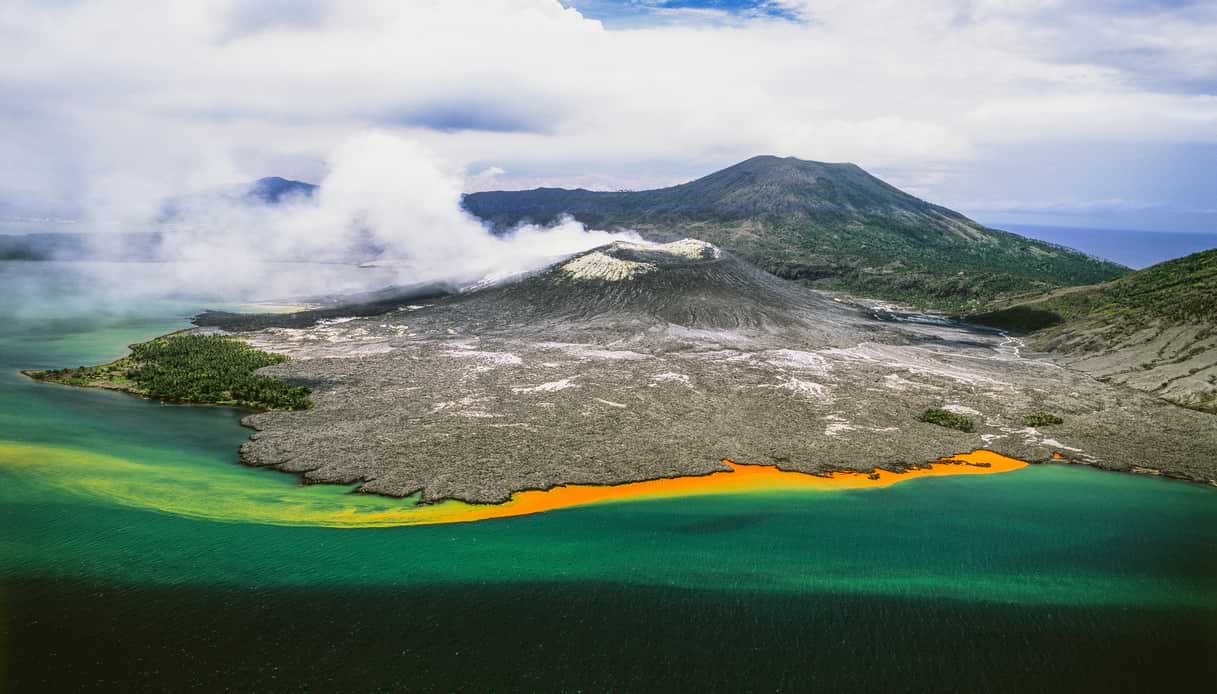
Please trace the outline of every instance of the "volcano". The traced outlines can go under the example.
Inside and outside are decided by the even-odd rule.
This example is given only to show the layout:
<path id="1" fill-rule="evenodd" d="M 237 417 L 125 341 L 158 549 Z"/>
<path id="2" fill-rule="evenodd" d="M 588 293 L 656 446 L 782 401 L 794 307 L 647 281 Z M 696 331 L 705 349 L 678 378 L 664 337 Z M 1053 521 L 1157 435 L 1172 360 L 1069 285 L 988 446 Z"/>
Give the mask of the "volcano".
<path id="1" fill-rule="evenodd" d="M 754 157 L 687 183 L 659 189 L 636 191 L 597 191 L 555 188 L 471 193 L 464 198 L 465 208 L 501 232 L 526 222 L 547 224 L 568 215 L 594 228 L 627 228 L 659 241 L 691 236 L 710 241 L 777 275 L 812 286 L 951 309 L 979 305 L 1004 295 L 1111 280 L 1129 269 L 1072 250 L 984 226 L 958 212 L 912 196 L 851 163 L 830 163 L 766 155 Z"/>
<path id="2" fill-rule="evenodd" d="M 228 326 L 257 347 L 293 357 L 263 372 L 312 387 L 314 408 L 298 412 L 262 412 L 244 420 L 258 431 L 241 450 L 243 462 L 302 474 L 308 482 L 357 483 L 364 492 L 438 500 L 501 502 L 517 491 L 567 484 L 613 484 L 726 470 L 723 459 L 815 474 L 839 470 L 907 470 L 948 455 L 983 448 L 1026 460 L 1065 459 L 1120 470 L 1137 465 L 1187 479 L 1213 481 L 1217 437 L 1208 417 L 1024 355 L 1016 338 L 882 305 L 846 302 L 765 272 L 711 243 L 685 238 L 671 243 L 618 242 L 561 260 L 543 271 L 492 287 L 401 302 L 382 315 L 335 317 L 335 312 L 265 317 L 257 329 Z M 920 421 L 928 407 L 950 412 L 975 424 L 970 433 Z M 1059 414 L 1064 422 L 1042 430 L 1023 423 L 1029 412 L 1046 410 Z"/>

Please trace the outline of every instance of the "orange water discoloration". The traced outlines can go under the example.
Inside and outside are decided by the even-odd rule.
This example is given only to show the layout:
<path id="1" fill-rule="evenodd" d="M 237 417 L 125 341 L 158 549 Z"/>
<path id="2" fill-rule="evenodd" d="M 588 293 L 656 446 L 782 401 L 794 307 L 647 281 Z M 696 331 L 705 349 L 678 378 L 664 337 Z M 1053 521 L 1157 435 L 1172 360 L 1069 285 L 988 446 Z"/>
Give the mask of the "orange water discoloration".
<path id="1" fill-rule="evenodd" d="M 504 503 L 484 506 L 445 502 L 432 506 L 433 515 L 423 523 L 462 522 L 525 515 L 563 508 L 604 502 L 664 498 L 693 495 L 798 490 L 838 490 L 883 487 L 921 477 L 974 474 L 992 474 L 1024 468 L 1029 463 L 985 450 L 978 450 L 970 453 L 948 457 L 927 466 L 898 473 L 879 469 L 869 473 L 844 471 L 821 475 L 782 470 L 775 466 L 739 464 L 724 458 L 729 470 L 702 475 L 652 480 L 607 486 L 591 485 L 566 485 L 549 489 L 519 492 Z"/>
<path id="2" fill-rule="evenodd" d="M 881 487 L 917 477 L 1005 472 L 1026 466 L 1024 462 L 982 450 L 945 459 L 925 467 L 903 472 L 838 472 L 820 476 L 781 470 L 774 466 L 737 464 L 726 459 L 724 470 L 707 475 L 645 481 L 608 486 L 568 485 L 547 490 L 519 492 L 501 504 L 482 505 L 451 501 L 419 505 L 415 499 L 398 499 L 368 494 L 352 494 L 348 488 L 328 485 L 295 485 L 287 476 L 270 478 L 239 466 L 218 466 L 209 461 L 198 464 L 130 459 L 63 447 L 0 441 L 0 470 L 8 470 L 57 493 L 63 490 L 81 498 L 199 519 L 219 521 L 344 528 L 369 528 L 465 522 L 526 515 L 581 505 L 695 495 L 808 490 L 836 490 Z"/>

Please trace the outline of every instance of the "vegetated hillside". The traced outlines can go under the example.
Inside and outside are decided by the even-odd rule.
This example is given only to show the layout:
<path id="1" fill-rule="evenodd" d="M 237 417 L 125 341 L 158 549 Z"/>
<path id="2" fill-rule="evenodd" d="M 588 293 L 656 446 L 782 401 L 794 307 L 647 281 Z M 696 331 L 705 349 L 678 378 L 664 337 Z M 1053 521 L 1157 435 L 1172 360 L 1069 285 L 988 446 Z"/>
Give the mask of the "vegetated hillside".
<path id="1" fill-rule="evenodd" d="M 567 214 L 589 225 L 602 228 L 629 227 L 656 241 L 687 237 L 700 238 L 737 253 L 774 274 L 820 287 L 950 309 L 978 306 L 1002 296 L 1109 280 L 1128 272 L 1124 267 L 1057 246 L 985 227 L 956 212 L 905 193 L 852 164 L 832 164 L 761 155 L 689 183 L 649 191 L 603 192 L 547 188 L 467 194 L 464 207 L 502 232 L 523 222 L 549 223 Z"/>
<path id="2" fill-rule="evenodd" d="M 1030 343 L 1037 348 L 1059 352 L 1072 365 L 1109 380 L 1156 393 L 1179 404 L 1217 414 L 1217 249 L 1156 265 L 1105 284 L 1054 292 L 1038 299 L 970 317 L 976 323 L 1033 333 Z"/>

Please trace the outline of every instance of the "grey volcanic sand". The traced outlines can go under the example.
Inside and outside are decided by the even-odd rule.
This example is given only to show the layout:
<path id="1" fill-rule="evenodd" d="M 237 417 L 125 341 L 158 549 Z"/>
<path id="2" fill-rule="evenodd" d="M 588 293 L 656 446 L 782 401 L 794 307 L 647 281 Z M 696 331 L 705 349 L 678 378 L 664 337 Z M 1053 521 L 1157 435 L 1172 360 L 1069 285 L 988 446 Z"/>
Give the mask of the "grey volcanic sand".
<path id="1" fill-rule="evenodd" d="M 421 493 L 423 502 L 454 498 L 475 502 L 500 502 L 516 491 L 573 483 L 609 484 L 723 470 L 722 458 L 812 473 L 840 470 L 907 469 L 952 454 L 984 447 L 1025 460 L 1047 461 L 1057 452 L 1070 461 L 1119 470 L 1153 471 L 1207 483 L 1217 479 L 1217 419 L 1022 353 L 1020 340 L 944 322 L 877 320 L 880 314 L 773 277 L 705 243 L 685 241 L 663 246 L 615 244 L 561 263 L 538 275 L 374 317 L 322 321 L 311 328 L 270 328 L 241 333 L 259 347 L 294 357 L 264 372 L 314 387 L 313 410 L 261 413 L 244 420 L 258 431 L 241 449 L 243 462 L 301 473 L 308 482 L 361 483 L 364 491 L 396 496 Z M 915 420 L 930 406 L 943 406 L 973 417 L 978 431 L 970 435 Z M 1065 424 L 1041 429 L 1023 427 L 1022 415 L 1039 409 L 1061 414 Z"/>
<path id="2" fill-rule="evenodd" d="M 1062 331 L 1050 331 L 1045 335 L 1035 335 L 1031 340 L 1036 347 L 1051 350 L 1058 362 L 1107 382 L 1128 386 L 1186 406 L 1203 405 L 1206 396 L 1214 391 L 1213 379 L 1217 373 L 1217 333 L 1206 325 L 1179 325 L 1161 328 L 1148 328 L 1114 339 L 1105 337 L 1101 326 L 1088 325 L 1084 322 L 1075 328 L 1066 325 Z"/>

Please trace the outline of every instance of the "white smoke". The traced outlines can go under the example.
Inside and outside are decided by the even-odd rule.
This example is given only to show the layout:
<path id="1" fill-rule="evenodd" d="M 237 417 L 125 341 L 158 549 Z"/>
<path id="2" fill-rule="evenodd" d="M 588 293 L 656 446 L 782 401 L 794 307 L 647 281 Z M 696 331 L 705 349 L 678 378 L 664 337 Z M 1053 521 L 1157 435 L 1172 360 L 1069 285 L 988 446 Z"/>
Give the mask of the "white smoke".
<path id="1" fill-rule="evenodd" d="M 352 137 L 329 157 L 329 172 L 312 197 L 301 196 L 273 205 L 256 205 L 231 195 L 187 196 L 180 200 L 160 251 L 162 259 L 175 264 L 179 289 L 208 289 L 232 296 L 286 297 L 292 295 L 350 292 L 350 282 L 334 283 L 318 272 L 305 287 L 282 261 L 317 263 L 365 263 L 379 272 L 367 276 L 376 283 L 403 285 L 439 282 L 461 287 L 539 269 L 561 258 L 623 238 L 638 238 L 633 232 L 592 231 L 570 218 L 548 227 L 524 226 L 505 235 L 497 235 L 461 208 L 462 176 L 416 142 L 377 131 Z"/>

